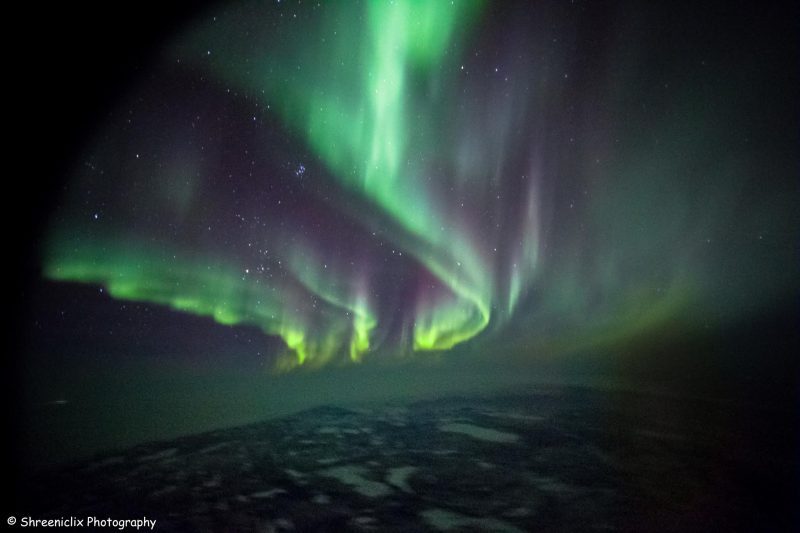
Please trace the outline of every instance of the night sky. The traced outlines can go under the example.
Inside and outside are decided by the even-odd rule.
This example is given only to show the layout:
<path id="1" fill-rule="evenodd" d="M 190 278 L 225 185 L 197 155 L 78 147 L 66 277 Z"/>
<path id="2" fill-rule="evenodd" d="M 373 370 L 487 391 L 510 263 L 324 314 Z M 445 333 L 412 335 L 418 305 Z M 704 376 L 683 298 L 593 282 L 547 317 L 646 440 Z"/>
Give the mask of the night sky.
<path id="1" fill-rule="evenodd" d="M 92 120 L 64 141 L 70 154 L 55 159 L 52 185 L 39 192 L 35 173 L 16 178 L 31 181 L 31 203 L 47 195 L 30 245 L 32 266 L 23 294 L 19 366 L 23 402 L 36 426 L 57 419 L 95 424 L 99 446 L 232 423 L 293 406 L 290 395 L 310 402 L 404 392 L 509 383 L 554 372 L 562 379 L 583 375 L 609 382 L 633 376 L 643 382 L 692 383 L 696 391 L 715 382 L 785 383 L 798 310 L 798 138 L 796 13 L 783 6 L 621 2 L 282 2 L 214 4 L 196 13 L 174 13 L 175 27 L 104 51 L 102 41 L 88 48 L 89 77 L 64 78 L 80 109 L 93 108 Z"/>

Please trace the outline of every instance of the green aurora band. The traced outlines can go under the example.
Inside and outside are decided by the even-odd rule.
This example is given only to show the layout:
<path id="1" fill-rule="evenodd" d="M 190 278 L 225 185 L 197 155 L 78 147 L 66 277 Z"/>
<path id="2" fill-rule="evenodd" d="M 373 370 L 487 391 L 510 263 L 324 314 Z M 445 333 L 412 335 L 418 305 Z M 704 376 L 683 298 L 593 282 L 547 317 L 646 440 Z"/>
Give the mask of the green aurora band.
<path id="1" fill-rule="evenodd" d="M 488 6 L 480 2 L 419 1 L 343 2 L 297 8 L 298 19 L 289 10 L 250 4 L 198 23 L 166 50 L 161 68 L 198 73 L 219 92 L 234 90 L 256 118 L 276 121 L 293 141 L 309 150 L 321 171 L 306 180 L 326 181 L 310 193 L 368 234 L 383 236 L 395 252 L 433 280 L 421 289 L 397 297 L 401 311 L 389 308 L 380 290 L 384 266 L 370 254 L 345 260 L 332 247 L 281 223 L 268 205 L 260 206 L 268 225 L 246 230 L 241 242 L 261 240 L 260 259 L 280 275 L 265 277 L 266 266 L 255 267 L 222 238 L 207 237 L 189 226 L 206 226 L 201 206 L 218 201 L 203 187 L 225 178 L 194 153 L 207 138 L 187 150 L 184 135 L 151 118 L 143 152 L 160 156 L 133 166 L 132 133 L 114 133 L 118 117 L 96 141 L 55 219 L 46 243 L 44 273 L 49 279 L 102 285 L 113 298 L 158 304 L 230 325 L 252 325 L 283 339 L 288 351 L 275 359 L 278 371 L 360 359 L 372 352 L 444 351 L 505 336 L 528 343 L 527 350 L 568 351 L 611 343 L 657 328 L 676 319 L 696 325 L 725 322 L 778 299 L 796 281 L 777 267 L 786 255 L 749 252 L 751 244 L 718 245 L 748 184 L 746 156 L 707 146 L 720 132 L 707 125 L 730 119 L 727 110 L 711 112 L 684 87 L 676 87 L 675 105 L 657 121 L 629 112 L 625 78 L 607 80 L 593 97 L 607 103 L 590 110 L 588 123 L 611 123 L 586 136 L 583 154 L 564 154 L 567 135 L 556 144 L 547 134 L 569 116 L 551 110 L 570 107 L 556 85 L 570 60 L 565 54 L 552 54 L 532 68 L 515 50 L 541 52 L 545 38 L 511 32 L 497 81 L 464 73 L 492 65 L 474 50 Z M 127 212 L 100 226 L 86 210 L 84 190 L 102 186 L 126 198 Z M 757 204 L 746 218 L 735 221 L 737 234 L 781 238 L 791 231 L 791 219 L 777 221 Z M 173 236 L 147 220 L 150 208 L 169 215 Z M 735 256 L 740 267 L 735 275 L 716 276 L 717 266 Z M 391 334 L 381 326 L 400 313 L 402 323 Z M 768 284 L 755 283 L 756 271 L 773 273 Z M 656 146 L 637 132 L 660 131 Z M 115 168 L 114 177 L 96 175 L 99 168 Z M 789 213 L 790 198 L 777 201 Z"/>

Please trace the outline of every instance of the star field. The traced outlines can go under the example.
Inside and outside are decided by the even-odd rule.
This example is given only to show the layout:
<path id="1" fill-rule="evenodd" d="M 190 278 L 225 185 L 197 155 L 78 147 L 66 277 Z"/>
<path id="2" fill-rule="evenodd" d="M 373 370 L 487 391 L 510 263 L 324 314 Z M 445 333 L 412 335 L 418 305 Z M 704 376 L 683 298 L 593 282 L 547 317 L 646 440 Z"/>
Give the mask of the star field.
<path id="1" fill-rule="evenodd" d="M 783 183 L 764 188 L 765 174 L 785 176 L 792 156 L 774 144 L 769 168 L 760 164 L 770 139 L 749 126 L 762 87 L 714 74 L 727 66 L 723 46 L 681 51 L 681 35 L 641 34 L 660 14 L 619 19 L 613 33 L 597 26 L 606 8 L 574 2 L 521 6 L 468 2 L 411 2 L 245 3 L 201 15 L 164 46 L 149 75 L 124 95 L 88 141 L 80 164 L 71 174 L 43 242 L 43 273 L 50 280 L 92 285 L 118 300 L 213 318 L 219 325 L 256 327 L 264 335 L 263 357 L 277 370 L 466 351 L 523 359 L 607 348 L 676 327 L 694 330 L 721 328 L 781 302 L 798 287 L 791 269 L 795 190 Z M 652 44 L 665 38 L 677 44 L 666 54 Z"/>

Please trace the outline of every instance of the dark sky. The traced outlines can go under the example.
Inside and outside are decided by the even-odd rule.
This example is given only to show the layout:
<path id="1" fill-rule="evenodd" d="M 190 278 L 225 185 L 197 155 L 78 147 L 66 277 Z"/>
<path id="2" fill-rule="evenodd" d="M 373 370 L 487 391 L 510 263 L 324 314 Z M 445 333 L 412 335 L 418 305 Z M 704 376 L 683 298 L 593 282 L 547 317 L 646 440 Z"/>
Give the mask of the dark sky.
<path id="1" fill-rule="evenodd" d="M 12 327 L 7 405 L 33 462 L 269 416 L 317 403 L 513 386 L 535 379 L 667 387 L 702 394 L 794 393 L 796 374 L 798 200 L 797 15 L 795 6 L 697 3 L 577 2 L 404 5 L 283 3 L 117 8 L 61 8 L 43 13 L 17 13 L 35 46 L 14 60 L 15 182 L 23 188 L 10 198 L 26 208 L 6 222 L 13 240 Z"/>

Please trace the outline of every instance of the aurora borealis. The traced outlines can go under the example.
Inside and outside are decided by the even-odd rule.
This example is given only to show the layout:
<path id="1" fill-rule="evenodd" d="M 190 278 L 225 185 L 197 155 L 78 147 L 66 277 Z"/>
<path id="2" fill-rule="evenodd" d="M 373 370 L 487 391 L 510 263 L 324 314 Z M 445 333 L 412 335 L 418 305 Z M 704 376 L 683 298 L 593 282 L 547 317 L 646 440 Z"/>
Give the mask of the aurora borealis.
<path id="1" fill-rule="evenodd" d="M 719 328 L 783 302 L 797 290 L 796 263 L 796 186 L 777 179 L 794 171 L 792 153 L 748 125 L 766 87 L 751 83 L 745 75 L 720 76 L 728 61 L 712 43 L 703 53 L 658 54 L 655 40 L 682 37 L 643 32 L 662 13 L 616 16 L 631 6 L 589 7 L 579 3 L 506 6 L 479 2 L 375 2 L 236 4 L 199 15 L 164 46 L 149 75 L 129 91 L 97 129 L 68 180 L 42 243 L 43 273 L 47 279 L 100 287 L 115 299 L 165 306 L 177 312 L 210 317 L 223 326 L 253 326 L 284 344 L 280 350 L 259 350 L 276 370 L 379 359 L 475 351 L 495 360 L 601 349 L 671 328 Z M 618 27 L 607 33 L 591 21 L 613 19 Z M 757 67 L 757 57 L 742 57 L 741 72 Z M 758 164 L 769 153 L 769 169 Z"/>
<path id="2" fill-rule="evenodd" d="M 7 58 L 6 257 L 6 348 L 1 370 L 5 433 L 4 514 L 17 520 L 95 514 L 120 519 L 151 514 L 163 530 L 530 530 L 797 531 L 800 349 L 800 4 L 669 0 L 244 0 L 175 2 L 8 4 L 9 42 Z M 355 480 L 380 490 L 364 493 Z"/>

